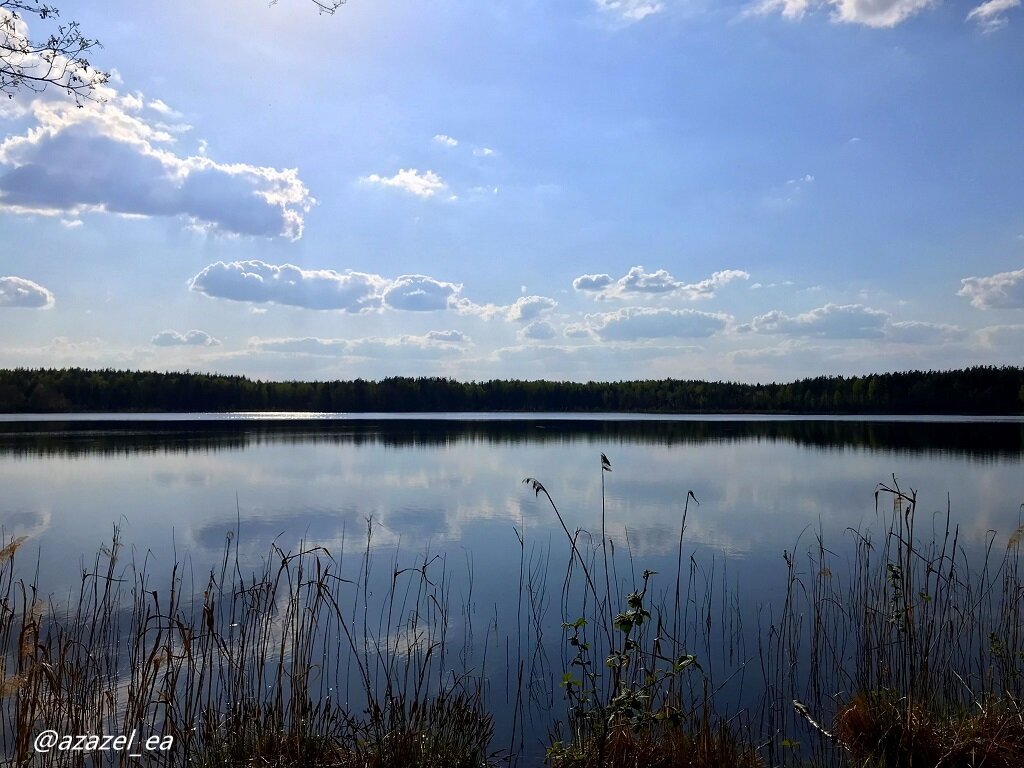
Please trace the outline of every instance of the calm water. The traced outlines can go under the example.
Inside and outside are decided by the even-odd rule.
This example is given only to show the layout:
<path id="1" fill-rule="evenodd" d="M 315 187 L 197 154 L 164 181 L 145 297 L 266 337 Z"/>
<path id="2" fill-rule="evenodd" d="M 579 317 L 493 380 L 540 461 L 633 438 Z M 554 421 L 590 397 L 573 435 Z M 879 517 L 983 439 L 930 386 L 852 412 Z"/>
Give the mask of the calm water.
<path id="1" fill-rule="evenodd" d="M 806 549 L 819 529 L 832 547 L 841 550 L 848 530 L 876 525 L 875 486 L 896 477 L 903 488 L 918 490 L 921 514 L 950 512 L 968 545 L 980 549 L 991 535 L 1002 545 L 1018 525 L 1024 494 L 1024 423 L 1017 419 L 781 419 L 606 417 L 560 418 L 453 415 L 449 418 L 368 416 L 326 419 L 305 414 L 272 418 L 158 416 L 39 421 L 21 417 L 0 421 L 0 527 L 4 537 L 29 536 L 18 557 L 30 576 L 37 559 L 43 592 L 66 594 L 120 521 L 123 539 L 138 554 L 149 553 L 156 572 L 184 559 L 200 574 L 218 563 L 227 534 L 237 528 L 241 555 L 256 566 L 274 541 L 285 551 L 316 543 L 338 556 L 363 550 L 368 517 L 374 521 L 373 547 L 388 560 L 430 551 L 444 555 L 463 623 L 478 632 L 491 621 L 508 626 L 517 598 L 521 551 L 516 531 L 524 535 L 528 552 L 551 561 L 552 579 L 560 580 L 567 550 L 564 534 L 546 502 L 521 483 L 533 476 L 546 485 L 571 528 L 600 530 L 602 476 L 599 454 L 606 453 L 614 471 L 604 474 L 608 531 L 622 562 L 621 582 L 630 583 L 629 553 L 635 570 L 674 568 L 682 506 L 690 489 L 701 503 L 690 511 L 684 547 L 701 567 L 720 572 L 752 615 L 777 599 L 786 579 L 782 552 Z M 555 598 L 541 617 L 552 649 L 561 643 L 562 612 Z"/>
<path id="2" fill-rule="evenodd" d="M 119 520 L 128 543 L 163 557 L 172 543 L 198 565 L 215 560 L 240 515 L 242 540 L 261 553 L 274 538 L 286 549 L 303 539 L 334 548 L 359 548 L 365 517 L 374 516 L 377 547 L 458 548 L 491 562 L 512 548 L 515 525 L 539 537 L 561 533 L 553 516 L 520 481 L 528 475 L 544 481 L 572 527 L 594 529 L 600 521 L 600 452 L 608 454 L 614 471 L 605 475 L 608 529 L 624 541 L 627 529 L 636 559 L 657 554 L 675 539 L 683 500 L 690 489 L 702 503 L 691 516 L 687 537 L 691 545 L 722 553 L 752 568 L 793 548 L 801 532 L 820 525 L 829 536 L 874 520 L 874 487 L 895 475 L 903 487 L 918 489 L 923 511 L 945 510 L 947 502 L 968 538 L 981 542 L 990 529 L 1006 536 L 1017 527 L 1018 507 L 1024 499 L 1024 425 L 1019 421 L 865 421 L 613 418 L 482 420 L 366 417 L 346 420 L 279 419 L 191 420 L 178 416 L 116 421 L 94 417 L 86 421 L 0 421 L 0 525 L 5 536 L 27 535 L 41 549 L 43 577 L 59 582 L 78 571 L 78 560 L 95 552 Z"/>

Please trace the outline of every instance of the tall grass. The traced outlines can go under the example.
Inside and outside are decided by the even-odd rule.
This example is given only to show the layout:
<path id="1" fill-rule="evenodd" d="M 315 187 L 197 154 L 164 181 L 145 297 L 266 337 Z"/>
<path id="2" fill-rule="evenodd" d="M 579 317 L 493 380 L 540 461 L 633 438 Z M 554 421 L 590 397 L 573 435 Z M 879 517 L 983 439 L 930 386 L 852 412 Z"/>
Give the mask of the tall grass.
<path id="1" fill-rule="evenodd" d="M 5 660 L 0 748 L 17 765 L 48 766 L 91 765 L 95 755 L 63 751 L 35 752 L 32 739 L 44 727 L 62 734 L 110 734 L 138 732 L 173 737 L 173 750 L 146 752 L 148 765 L 424 766 L 486 766 L 493 723 L 484 706 L 481 671 L 452 672 L 445 650 L 452 644 L 448 579 L 444 558 L 424 556 L 413 567 L 395 567 L 385 581 L 384 599 L 370 607 L 371 529 L 353 579 L 341 577 L 342 561 L 320 546 L 289 553 L 273 546 L 260 571 L 244 573 L 233 536 L 229 536 L 221 563 L 198 581 L 177 561 L 165 579 L 155 577 L 150 559 L 127 557 L 116 527 L 112 542 L 82 574 L 80 587 L 65 605 L 39 596 L 35 587 L 15 579 L 13 565 L 17 542 L 6 547 L 0 567 L 0 646 Z"/>
<path id="2" fill-rule="evenodd" d="M 950 510 L 922 517 L 916 491 L 902 489 L 895 478 L 875 489 L 876 509 L 885 522 L 879 534 L 848 530 L 854 542 L 852 556 L 841 557 L 827 547 L 820 533 L 802 555 L 786 552 L 786 594 L 781 613 L 771 625 L 762 652 L 767 658 L 773 699 L 765 714 L 771 738 L 768 753 L 773 764 L 845 765 L 884 768 L 925 765 L 958 768 L 1024 766 L 1024 712 L 1019 705 L 1024 681 L 1024 589 L 1019 568 L 1023 526 L 1001 544 L 992 531 L 978 552 L 964 542 Z"/>
<path id="3" fill-rule="evenodd" d="M 1009 768 L 1024 765 L 1024 632 L 1019 561 L 1024 525 L 1003 542 L 992 533 L 979 553 L 964 542 L 948 508 L 943 515 L 921 517 L 916 493 L 892 481 L 876 489 L 880 531 L 849 531 L 849 551 L 830 549 L 823 533 L 787 552 L 778 574 L 780 599 L 751 622 L 721 564 L 704 565 L 686 551 L 687 520 L 699 507 L 693 491 L 680 501 L 675 563 L 660 574 L 635 561 L 628 530 L 612 535 L 607 523 L 603 484 L 612 464 L 602 453 L 600 531 L 571 527 L 543 482 L 527 478 L 529 489 L 547 505 L 562 534 L 538 549 L 518 527 L 519 571 L 513 578 L 515 626 L 501 626 L 496 607 L 482 643 L 472 635 L 472 560 L 467 560 L 467 595 L 455 601 L 454 573 L 443 555 L 395 553 L 386 566 L 373 546 L 374 524 L 370 519 L 357 553 L 304 544 L 289 552 L 273 544 L 257 568 L 242 567 L 236 529 L 216 566 L 197 575 L 186 557 L 162 573 L 153 559 L 127 550 L 117 529 L 66 597 L 46 594 L 15 570 L 23 540 L 6 541 L 0 551 L 0 755 L 16 766 L 83 766 L 96 764 L 94 754 L 34 751 L 32 738 L 45 727 L 66 734 L 152 733 L 174 738 L 173 750 L 147 752 L 147 765 L 464 768 L 544 761 L 556 768 L 630 768 L 644 766 L 854 768 Z M 509 742 L 495 746 L 494 704 L 503 694 L 510 723 L 498 723 Z M 531 748 L 542 739 L 548 751 L 534 761 Z M 560 577 L 551 563 L 565 563 Z"/>
<path id="4" fill-rule="evenodd" d="M 690 504 L 698 501 L 691 491 L 683 501 L 675 573 L 667 574 L 636 570 L 626 530 L 625 537 L 627 552 L 622 572 L 607 528 L 604 474 L 613 471 L 609 459 L 601 453 L 601 529 L 597 543 L 585 529 L 571 530 L 544 484 L 533 477 L 523 481 L 548 503 L 566 538 L 569 550 L 561 597 L 565 650 L 561 683 L 567 705 L 565 720 L 554 723 L 547 759 L 556 768 L 621 768 L 686 765 L 692 768 L 760 768 L 764 763 L 749 739 L 747 712 L 730 712 L 716 697 L 721 687 L 713 672 L 711 637 L 731 622 L 741 622 L 729 602 L 714 603 L 713 576 L 701 571 L 694 558 L 685 558 L 683 544 Z M 674 590 L 655 588 L 659 578 Z M 703 663 L 696 649 L 707 651 Z"/>

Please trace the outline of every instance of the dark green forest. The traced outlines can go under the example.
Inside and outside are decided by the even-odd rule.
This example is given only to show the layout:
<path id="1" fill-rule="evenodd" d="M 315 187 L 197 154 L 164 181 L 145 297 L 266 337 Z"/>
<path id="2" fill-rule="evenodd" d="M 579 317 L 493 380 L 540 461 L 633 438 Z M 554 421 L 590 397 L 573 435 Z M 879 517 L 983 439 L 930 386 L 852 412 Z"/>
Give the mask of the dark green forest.
<path id="1" fill-rule="evenodd" d="M 739 413 L 1024 414 L 1024 369 L 1016 367 L 974 367 L 960 370 L 896 372 L 853 377 L 825 376 L 784 383 L 751 384 L 670 379 L 580 383 L 572 382 L 500 380 L 464 382 L 443 378 L 387 378 L 377 381 L 260 381 L 244 377 L 178 372 L 65 369 L 0 369 L 0 413 L 104 412 L 217 412 L 240 411 L 406 412 L 482 411 L 557 412 Z"/>

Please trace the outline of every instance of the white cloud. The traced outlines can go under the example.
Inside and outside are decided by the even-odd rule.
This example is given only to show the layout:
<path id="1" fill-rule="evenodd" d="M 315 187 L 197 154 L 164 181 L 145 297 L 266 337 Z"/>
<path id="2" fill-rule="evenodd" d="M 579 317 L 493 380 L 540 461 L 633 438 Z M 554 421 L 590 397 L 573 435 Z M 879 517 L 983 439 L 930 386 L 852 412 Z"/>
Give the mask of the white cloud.
<path id="1" fill-rule="evenodd" d="M 218 346 L 221 342 L 204 331 L 198 330 L 192 330 L 182 333 L 172 330 L 165 330 L 152 337 L 151 344 L 158 346 Z"/>
<path id="2" fill-rule="evenodd" d="M 966 332 L 957 326 L 918 321 L 889 322 L 885 330 L 886 338 L 892 342 L 911 344 L 938 344 L 962 340 L 966 336 Z"/>
<path id="3" fill-rule="evenodd" d="M 88 102 L 78 109 L 73 103 L 36 98 L 29 109 L 36 124 L 20 135 L 10 135 L 0 145 L 0 209 L 13 213 L 70 216 L 99 211 L 141 217 L 180 217 L 201 228 L 238 235 L 301 238 L 305 214 L 315 202 L 294 169 L 279 169 L 240 163 L 219 163 L 205 155 L 185 156 L 174 152 L 172 132 L 133 113 L 130 105 L 137 97 L 120 97 L 110 89 L 104 103 Z"/>
<path id="4" fill-rule="evenodd" d="M 508 320 L 516 322 L 528 322 L 553 309 L 557 306 L 557 302 L 551 298 L 540 296 L 523 296 L 510 306 L 506 316 Z"/>
<path id="5" fill-rule="evenodd" d="M 447 184 L 439 175 L 430 170 L 420 173 L 417 169 L 401 169 L 392 177 L 382 177 L 376 173 L 362 178 L 364 182 L 386 187 L 396 188 L 422 198 L 429 198 L 447 189 Z"/>
<path id="6" fill-rule="evenodd" d="M 458 145 L 458 140 L 450 136 L 443 134 L 438 134 L 433 137 L 434 142 L 447 147 L 454 147 Z"/>
<path id="7" fill-rule="evenodd" d="M 188 282 L 190 290 L 215 298 L 257 304 L 276 304 L 316 310 L 330 310 L 358 313 L 387 309 L 406 312 L 418 312 L 451 310 L 463 315 L 472 315 L 488 319 L 508 315 L 510 307 L 491 304 L 479 305 L 462 296 L 462 285 L 439 280 L 426 275 L 403 275 L 393 279 L 376 274 L 347 270 L 340 272 L 329 269 L 305 269 L 291 264 L 275 265 L 256 260 L 225 263 L 219 261 L 204 268 Z"/>
<path id="8" fill-rule="evenodd" d="M 751 323 L 740 326 L 737 330 L 773 334 L 840 339 L 882 338 L 889 317 L 888 313 L 858 304 L 838 305 L 830 303 L 797 316 L 790 316 L 778 309 L 754 318 Z"/>
<path id="9" fill-rule="evenodd" d="M 573 281 L 573 286 L 576 290 L 593 294 L 594 298 L 599 300 L 624 299 L 644 295 L 680 296 L 692 300 L 713 298 L 717 290 L 735 280 L 741 279 L 746 280 L 750 277 L 749 273 L 739 270 L 724 270 L 713 273 L 711 277 L 696 283 L 686 283 L 678 280 L 663 268 L 650 273 L 642 266 L 634 266 L 622 277 L 614 282 L 608 274 L 582 275 Z"/>
<path id="10" fill-rule="evenodd" d="M 788 19 L 799 20 L 808 13 L 821 8 L 831 9 L 830 19 L 835 23 L 852 23 L 877 28 L 889 28 L 897 25 L 929 7 L 936 4 L 938 0 L 761 0 L 749 6 L 744 13 L 745 16 L 779 13 Z"/>
<path id="11" fill-rule="evenodd" d="M 446 330 L 444 331 L 431 331 L 425 334 L 425 338 L 430 341 L 455 344 L 468 344 L 472 340 L 467 335 L 460 331 L 454 330 Z"/>
<path id="12" fill-rule="evenodd" d="M 321 310 L 340 310 L 348 312 L 362 312 L 379 308 L 382 303 L 382 295 L 391 282 L 378 275 L 350 271 L 340 273 L 333 270 L 307 270 L 288 264 L 278 266 L 255 260 L 225 263 L 219 261 L 206 267 L 188 282 L 190 289 L 211 297 L 254 303 L 270 303 Z"/>
<path id="13" fill-rule="evenodd" d="M 965 20 L 976 22 L 984 32 L 992 32 L 1009 24 L 1005 13 L 1021 5 L 1021 0 L 989 0 L 972 9 L 967 15 Z"/>
<path id="14" fill-rule="evenodd" d="M 460 355 L 470 342 L 469 338 L 459 331 L 433 331 L 423 335 L 405 335 L 394 337 L 372 337 L 356 339 L 343 339 L 310 337 L 292 338 L 253 338 L 249 340 L 249 348 L 252 352 L 333 358 L 339 357 L 384 358 L 388 357 L 426 359 Z"/>
<path id="15" fill-rule="evenodd" d="M 698 338 L 707 337 L 724 329 L 732 318 L 720 313 L 708 313 L 690 309 L 675 310 L 662 308 L 627 307 L 611 312 L 586 316 L 587 324 L 598 337 L 605 341 L 636 341 L 640 340 L 678 337 L 685 338 Z"/>
<path id="16" fill-rule="evenodd" d="M 962 286 L 957 295 L 969 298 L 972 306 L 981 309 L 1024 309 L 1024 269 L 1020 269 L 984 277 L 969 277 L 961 280 Z"/>
<path id="17" fill-rule="evenodd" d="M 461 284 L 439 281 L 424 275 L 404 275 L 397 278 L 384 292 L 382 296 L 384 305 L 394 309 L 408 311 L 437 311 L 449 308 L 457 298 L 462 288 Z"/>
<path id="18" fill-rule="evenodd" d="M 473 155 L 476 157 L 491 157 L 497 155 L 496 151 L 492 148 L 486 147 L 477 147 L 473 149 Z"/>
<path id="19" fill-rule="evenodd" d="M 147 106 L 151 109 L 163 115 L 172 119 L 179 119 L 183 116 L 182 113 L 172 108 L 160 99 L 154 99 L 148 102 Z M 141 93 L 138 97 L 141 102 Z"/>
<path id="20" fill-rule="evenodd" d="M 520 340 L 548 340 L 555 337 L 556 333 L 555 328 L 548 322 L 544 320 L 536 320 L 523 327 L 518 333 Z"/>
<path id="21" fill-rule="evenodd" d="M 53 293 L 44 287 L 30 280 L 14 276 L 0 276 L 0 308 L 22 308 L 49 309 L 54 306 L 55 300 Z"/>
<path id="22" fill-rule="evenodd" d="M 637 266 L 630 269 L 628 273 L 616 283 L 621 294 L 638 293 L 663 293 L 675 291 L 680 284 L 666 270 L 660 269 L 650 273 L 646 272 L 642 266 Z"/>
<path id="23" fill-rule="evenodd" d="M 742 16 L 768 15 L 774 13 L 779 13 L 785 18 L 794 20 L 802 18 L 807 11 L 812 7 L 812 0 L 762 0 L 747 7 L 743 12 Z"/>
<path id="24" fill-rule="evenodd" d="M 838 22 L 859 24 L 879 28 L 893 27 L 931 6 L 936 4 L 937 0 L 829 0 L 833 6 L 833 19 Z"/>
<path id="25" fill-rule="evenodd" d="M 134 94 L 129 93 L 121 95 L 120 102 L 121 106 L 127 111 L 136 112 L 141 111 L 145 105 L 144 95 L 139 92 Z"/>
<path id="26" fill-rule="evenodd" d="M 594 0 L 594 3 L 600 12 L 608 13 L 625 22 L 634 22 L 642 20 L 649 16 L 662 12 L 665 8 L 664 3 L 659 0 Z"/>
<path id="27" fill-rule="evenodd" d="M 575 290 L 589 292 L 598 291 L 610 285 L 614 281 L 609 274 L 603 274 L 586 275 L 582 275 L 574 279 L 572 285 Z"/>

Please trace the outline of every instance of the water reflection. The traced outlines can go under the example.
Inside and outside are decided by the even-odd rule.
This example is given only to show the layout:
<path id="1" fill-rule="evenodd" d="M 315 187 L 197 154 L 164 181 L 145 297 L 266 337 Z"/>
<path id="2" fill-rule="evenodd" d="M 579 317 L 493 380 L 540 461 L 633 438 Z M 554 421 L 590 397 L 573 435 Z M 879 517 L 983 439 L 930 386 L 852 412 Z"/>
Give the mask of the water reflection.
<path id="1" fill-rule="evenodd" d="M 895 476 L 922 493 L 922 508 L 930 514 L 950 505 L 967 538 L 982 540 L 988 530 L 1013 531 L 1023 491 L 1024 426 L 1017 422 L 939 423 L 820 421 L 588 421 L 526 420 L 499 422 L 389 419 L 381 422 L 92 422 L 0 424 L 0 527 L 5 535 L 27 535 L 44 546 L 47 563 L 73 563 L 99 546 L 116 520 L 124 520 L 126 540 L 142 549 L 164 552 L 168 541 L 212 555 L 221 549 L 225 533 L 238 528 L 241 541 L 262 552 L 271 540 L 287 547 L 306 540 L 342 551 L 362 548 L 367 519 L 374 519 L 376 545 L 458 542 L 464 545 L 484 520 L 502 522 L 505 539 L 484 545 L 486 549 L 513 545 L 512 525 L 556 533 L 554 517 L 520 482 L 526 475 L 540 478 L 556 498 L 569 526 L 594 530 L 601 511 L 600 452 L 608 453 L 615 467 L 606 477 L 605 509 L 610 535 L 639 557 L 670 551 L 683 501 L 692 489 L 701 503 L 689 521 L 688 541 L 733 556 L 782 551 L 807 527 L 836 532 L 870 523 L 874 516 L 873 492 L 877 483 Z"/>
<path id="2" fill-rule="evenodd" d="M 759 420 L 755 421 L 626 419 L 610 420 L 521 419 L 500 421 L 390 418 L 378 421 L 368 420 L 184 421 L 100 421 L 0 422 L 0 456 L 39 457 L 54 455 L 129 455 L 141 453 L 180 453 L 230 451 L 270 444 L 382 445 L 392 447 L 442 447 L 454 444 L 516 445 L 570 444 L 583 439 L 610 444 L 641 441 L 650 444 L 675 446 L 752 440 L 767 443 L 788 443 L 821 448 L 860 448 L 917 453 L 946 453 L 980 458 L 1019 457 L 1024 453 L 1024 421 L 853 421 L 842 419 Z"/>

